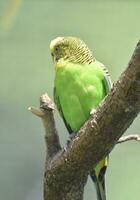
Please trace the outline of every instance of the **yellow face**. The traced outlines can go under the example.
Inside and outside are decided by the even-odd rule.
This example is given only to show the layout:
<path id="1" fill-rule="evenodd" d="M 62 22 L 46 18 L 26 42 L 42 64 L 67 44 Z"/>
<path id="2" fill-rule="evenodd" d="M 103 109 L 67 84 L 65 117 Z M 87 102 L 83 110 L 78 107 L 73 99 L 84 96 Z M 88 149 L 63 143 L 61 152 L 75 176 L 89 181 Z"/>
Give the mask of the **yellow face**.
<path id="1" fill-rule="evenodd" d="M 51 53 L 55 68 L 64 67 L 68 61 L 69 62 L 83 64 L 87 63 L 91 63 L 93 59 L 92 54 L 88 47 L 87 46 L 83 41 L 78 38 L 72 37 L 58 37 L 51 41 L 50 46 Z"/>
<path id="2" fill-rule="evenodd" d="M 62 54 L 63 44 L 62 46 L 63 40 L 65 38 L 61 37 L 59 37 L 55 38 L 55 39 L 51 41 L 50 46 L 51 54 L 53 61 L 53 62 L 55 66 L 55 68 L 60 67 L 62 67 L 64 64 L 64 60 Z"/>

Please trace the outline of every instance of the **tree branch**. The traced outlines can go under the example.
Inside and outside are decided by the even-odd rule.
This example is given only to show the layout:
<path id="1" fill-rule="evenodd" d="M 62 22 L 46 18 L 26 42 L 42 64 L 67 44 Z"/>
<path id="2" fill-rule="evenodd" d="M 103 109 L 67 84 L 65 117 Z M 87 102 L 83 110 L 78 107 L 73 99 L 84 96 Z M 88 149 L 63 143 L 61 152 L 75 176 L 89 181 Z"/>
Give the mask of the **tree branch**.
<path id="1" fill-rule="evenodd" d="M 30 111 L 35 115 L 41 118 L 45 129 L 45 139 L 47 150 L 47 158 L 49 158 L 56 154 L 57 152 L 61 150 L 61 148 L 60 144 L 59 139 L 56 128 L 55 129 L 55 124 L 53 115 L 54 105 L 52 101 L 47 94 L 45 94 L 40 97 L 40 108 L 30 107 L 27 109 Z"/>
<path id="2" fill-rule="evenodd" d="M 132 140 L 139 141 L 140 141 L 140 136 L 135 134 L 136 135 L 130 135 L 122 137 L 117 141 L 117 145 L 118 144 Z"/>
<path id="3" fill-rule="evenodd" d="M 79 200 L 83 199 L 83 190 L 90 170 L 103 158 L 108 155 L 120 138 L 125 131 L 131 124 L 140 111 L 140 41 L 137 45 L 135 50 L 126 70 L 122 74 L 105 100 L 101 103 L 96 111 L 84 125 L 64 150 L 60 151 L 47 163 L 45 167 L 44 188 L 44 200 Z"/>

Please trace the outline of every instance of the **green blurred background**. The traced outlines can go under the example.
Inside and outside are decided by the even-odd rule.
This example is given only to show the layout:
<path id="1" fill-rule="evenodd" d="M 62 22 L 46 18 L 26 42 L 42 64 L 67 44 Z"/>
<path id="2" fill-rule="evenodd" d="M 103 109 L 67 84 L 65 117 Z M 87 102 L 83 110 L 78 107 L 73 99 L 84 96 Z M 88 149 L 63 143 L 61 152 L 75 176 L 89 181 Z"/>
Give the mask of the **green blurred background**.
<path id="1" fill-rule="evenodd" d="M 42 193 L 43 187 L 42 182 L 45 157 L 44 131 L 40 120 L 27 111 L 28 106 L 39 104 L 39 96 L 47 91 L 52 98 L 54 73 L 49 48 L 49 44 L 52 39 L 58 36 L 68 35 L 81 37 L 93 51 L 97 59 L 104 63 L 108 68 L 114 81 L 117 79 L 126 66 L 137 42 L 140 37 L 140 1 L 131 1 L 127 0 L 123 1 L 99 0 L 100 1 L 90 0 L 79 0 L 75 1 L 61 0 L 0 0 L 0 200 L 43 200 Z M 111 152 L 109 167 L 107 171 L 107 192 L 108 200 L 125 200 L 140 199 L 140 158 L 139 154 L 140 148 L 140 144 L 136 142 L 129 142 L 118 146 Z M 68 136 L 61 120 L 57 112 L 56 117 L 57 125 L 60 135 L 62 144 L 65 144 Z M 85 190 L 85 200 L 94 199 L 95 192 L 90 180 L 89 180 Z M 126 134 L 139 133 L 140 118 L 138 117 L 129 129 Z"/>

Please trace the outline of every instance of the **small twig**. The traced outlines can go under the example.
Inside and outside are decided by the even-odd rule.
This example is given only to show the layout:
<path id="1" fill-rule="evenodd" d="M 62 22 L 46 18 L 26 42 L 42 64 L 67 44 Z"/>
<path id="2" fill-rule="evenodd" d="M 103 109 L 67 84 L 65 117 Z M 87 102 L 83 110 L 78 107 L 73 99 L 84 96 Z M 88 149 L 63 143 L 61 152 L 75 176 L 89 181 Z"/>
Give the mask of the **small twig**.
<path id="1" fill-rule="evenodd" d="M 46 114 L 39 108 L 33 107 L 29 107 L 28 110 L 30 111 L 35 115 L 39 117 L 42 117 Z"/>
<path id="2" fill-rule="evenodd" d="M 132 140 L 139 141 L 140 141 L 140 136 L 136 134 L 134 135 L 130 135 L 121 137 L 117 142 L 117 144 L 118 144 Z"/>
<path id="3" fill-rule="evenodd" d="M 53 102 L 50 97 L 49 97 L 47 93 L 43 94 L 40 98 L 40 107 L 44 112 L 47 111 L 47 110 L 52 112 L 53 110 L 54 112 L 55 107 Z"/>
<path id="4" fill-rule="evenodd" d="M 54 105 L 52 101 L 48 95 L 46 94 L 45 94 L 40 97 L 40 108 L 33 107 L 29 107 L 28 110 L 32 112 L 35 115 L 41 118 L 45 129 L 45 139 L 47 150 L 47 155 L 49 158 L 51 157 L 58 152 L 61 148 L 58 135 L 56 130 L 55 125 L 53 113 L 54 109 Z"/>

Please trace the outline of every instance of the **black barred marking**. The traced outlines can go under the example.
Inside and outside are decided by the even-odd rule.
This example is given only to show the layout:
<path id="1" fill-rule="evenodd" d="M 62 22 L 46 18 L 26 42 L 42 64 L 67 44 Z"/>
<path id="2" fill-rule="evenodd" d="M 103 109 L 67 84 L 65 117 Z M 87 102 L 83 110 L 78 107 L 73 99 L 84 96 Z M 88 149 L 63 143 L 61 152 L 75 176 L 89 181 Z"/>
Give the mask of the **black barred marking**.
<path id="1" fill-rule="evenodd" d="M 105 166 L 103 166 L 100 171 L 98 178 L 99 181 L 102 182 L 104 181 L 104 178 L 107 167 Z"/>
<path id="2" fill-rule="evenodd" d="M 78 38 L 72 37 L 60 37 L 55 39 L 51 42 L 50 49 L 51 47 L 51 52 L 53 52 L 57 58 L 59 58 L 58 60 L 62 58 L 65 60 L 75 63 L 84 64 L 89 64 L 93 62 L 94 60 L 92 53 L 88 47 L 83 41 Z M 56 49 L 59 49 L 59 51 L 56 51 Z"/>
<path id="3" fill-rule="evenodd" d="M 95 185 L 97 194 L 97 200 L 106 200 L 105 184 L 105 176 L 106 166 L 102 168 L 100 172 L 102 175 L 99 174 L 98 178 L 95 173 L 95 170 L 93 170 L 90 172 L 90 176 Z"/>

